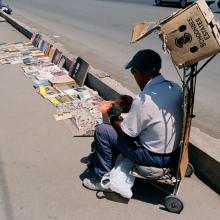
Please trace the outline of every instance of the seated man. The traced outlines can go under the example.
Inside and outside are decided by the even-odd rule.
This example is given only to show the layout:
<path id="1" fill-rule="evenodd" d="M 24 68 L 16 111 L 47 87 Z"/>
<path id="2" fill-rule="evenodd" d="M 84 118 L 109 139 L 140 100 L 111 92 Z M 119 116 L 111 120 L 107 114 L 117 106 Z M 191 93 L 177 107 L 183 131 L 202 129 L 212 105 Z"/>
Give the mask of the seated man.
<path id="1" fill-rule="evenodd" d="M 172 160 L 178 147 L 181 136 L 182 118 L 182 88 L 175 83 L 167 80 L 160 74 L 161 64 L 161 59 L 158 53 L 151 50 L 142 50 L 137 53 L 130 62 L 126 65 L 126 69 L 130 69 L 133 76 L 141 91 L 134 99 L 128 96 L 121 96 L 121 100 L 117 100 L 124 112 L 128 112 L 127 116 L 123 121 L 120 117 L 114 116 L 110 118 L 111 124 L 102 124 L 96 127 L 94 138 L 95 151 L 93 161 L 95 177 L 88 179 L 84 179 L 83 184 L 87 189 L 104 191 L 100 183 L 102 176 L 111 170 L 114 166 L 115 161 L 118 155 L 122 154 L 137 164 L 145 166 L 164 167 L 168 167 L 172 166 Z"/>

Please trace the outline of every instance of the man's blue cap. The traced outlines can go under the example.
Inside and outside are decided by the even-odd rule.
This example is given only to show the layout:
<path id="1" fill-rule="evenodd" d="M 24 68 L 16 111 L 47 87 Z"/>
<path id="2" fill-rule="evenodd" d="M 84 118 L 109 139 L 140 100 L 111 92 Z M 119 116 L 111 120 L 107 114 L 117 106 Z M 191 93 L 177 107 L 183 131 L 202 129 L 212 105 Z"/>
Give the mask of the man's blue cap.
<path id="1" fill-rule="evenodd" d="M 142 50 L 136 53 L 132 59 L 129 63 L 125 65 L 125 69 L 135 68 L 136 69 L 143 73 L 146 73 L 157 70 L 159 71 L 161 67 L 161 58 L 159 54 L 152 50 L 148 49 L 144 50 Z"/>

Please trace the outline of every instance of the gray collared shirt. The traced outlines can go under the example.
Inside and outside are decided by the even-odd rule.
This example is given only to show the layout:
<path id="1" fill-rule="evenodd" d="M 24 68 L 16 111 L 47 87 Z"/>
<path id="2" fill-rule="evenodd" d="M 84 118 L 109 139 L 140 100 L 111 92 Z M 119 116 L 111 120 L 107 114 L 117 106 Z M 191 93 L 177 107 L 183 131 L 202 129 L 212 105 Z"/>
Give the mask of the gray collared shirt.
<path id="1" fill-rule="evenodd" d="M 148 82 L 144 88 L 134 99 L 130 110 L 127 116 L 122 123 L 122 129 L 125 133 L 131 137 L 139 137 L 140 143 L 150 151 L 155 153 L 164 154 L 171 153 L 178 147 L 181 136 L 182 126 L 182 91 L 181 87 L 177 84 L 173 82 L 166 80 L 161 74 Z"/>

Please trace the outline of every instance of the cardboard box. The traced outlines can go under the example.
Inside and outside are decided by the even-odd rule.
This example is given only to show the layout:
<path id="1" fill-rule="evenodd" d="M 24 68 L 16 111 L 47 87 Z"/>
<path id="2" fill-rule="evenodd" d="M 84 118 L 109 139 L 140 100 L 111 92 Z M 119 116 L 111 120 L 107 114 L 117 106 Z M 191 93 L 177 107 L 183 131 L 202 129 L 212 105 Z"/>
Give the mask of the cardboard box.
<path id="1" fill-rule="evenodd" d="M 175 63 L 178 67 L 189 66 L 203 59 L 220 52 L 220 30 L 219 25 L 216 21 L 212 12 L 204 0 L 200 0 L 198 1 L 176 15 L 161 24 L 160 34 L 164 36 L 165 41 L 167 48 L 170 52 L 172 58 Z"/>
<path id="2" fill-rule="evenodd" d="M 198 62 L 201 60 L 211 56 L 220 52 L 220 23 L 216 21 L 212 12 L 205 1 L 206 0 L 199 0 L 188 7 L 184 9 L 179 10 L 174 14 L 163 20 L 158 23 L 156 28 L 159 32 L 161 39 L 163 39 L 165 47 L 169 52 L 175 64 L 180 68 L 184 66 L 189 66 Z M 142 21 L 142 25 L 138 24 L 134 27 L 132 42 L 135 42 L 150 34 L 152 30 L 147 29 Z M 139 36 L 135 29 L 139 31 Z"/>

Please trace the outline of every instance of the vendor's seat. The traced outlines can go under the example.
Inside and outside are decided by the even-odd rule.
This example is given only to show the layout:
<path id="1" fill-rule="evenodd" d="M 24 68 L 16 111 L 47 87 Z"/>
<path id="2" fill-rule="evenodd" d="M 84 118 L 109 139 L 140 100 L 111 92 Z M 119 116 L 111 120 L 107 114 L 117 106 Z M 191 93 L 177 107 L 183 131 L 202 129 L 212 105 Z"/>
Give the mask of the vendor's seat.
<path id="1" fill-rule="evenodd" d="M 163 168 L 151 167 L 143 166 L 135 164 L 133 168 L 130 172 L 131 175 L 136 177 L 146 179 L 150 181 L 154 181 L 159 182 L 170 185 L 172 185 L 176 182 L 176 178 L 172 175 L 172 172 L 175 170 L 171 168 Z"/>

